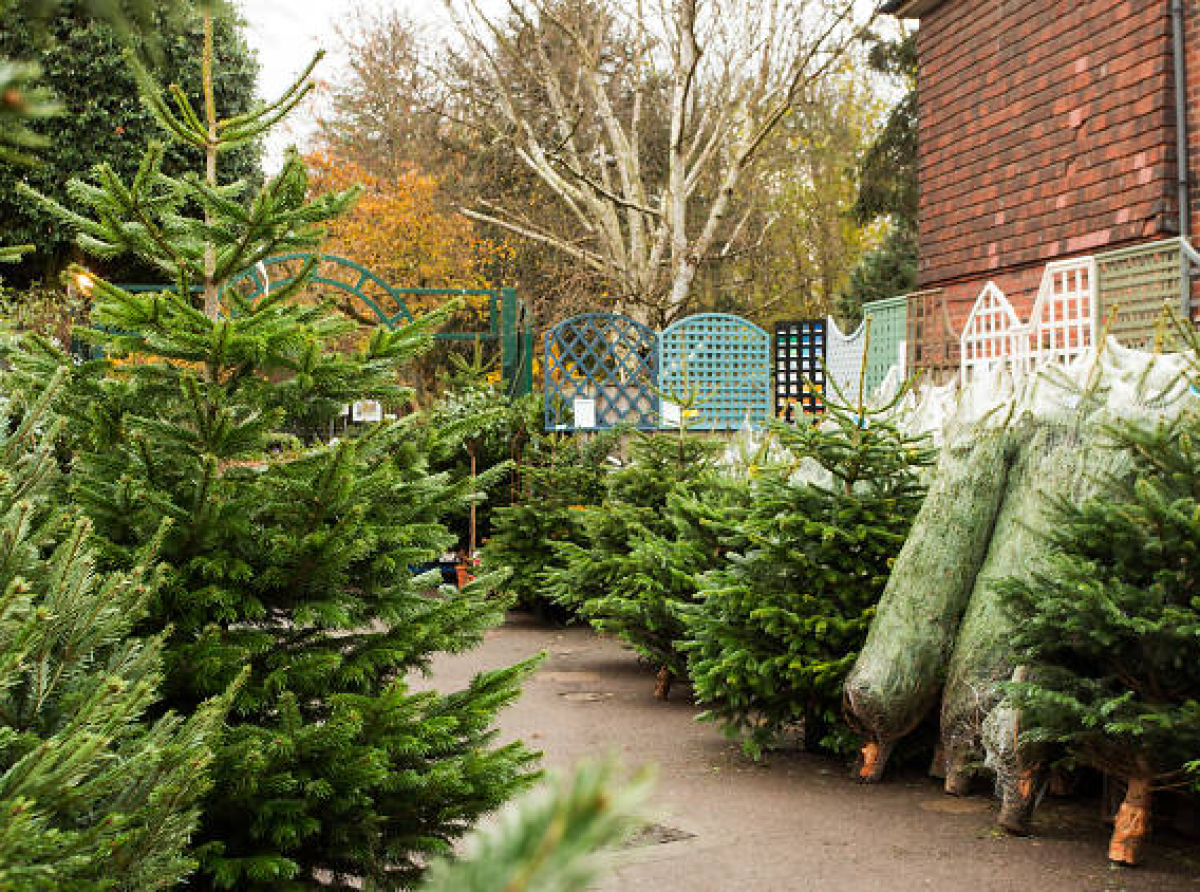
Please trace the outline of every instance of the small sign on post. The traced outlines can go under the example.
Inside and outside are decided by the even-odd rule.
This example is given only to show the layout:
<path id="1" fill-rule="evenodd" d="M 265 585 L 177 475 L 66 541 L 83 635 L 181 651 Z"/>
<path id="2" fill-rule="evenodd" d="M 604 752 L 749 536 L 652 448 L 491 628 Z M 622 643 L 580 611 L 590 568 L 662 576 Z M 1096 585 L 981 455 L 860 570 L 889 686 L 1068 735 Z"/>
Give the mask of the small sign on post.
<path id="1" fill-rule="evenodd" d="M 596 429 L 596 421 L 595 400 L 590 398 L 575 398 L 573 402 L 574 425 L 576 429 Z"/>
<path id="2" fill-rule="evenodd" d="M 352 421 L 363 423 L 381 421 L 383 416 L 382 404 L 378 401 L 372 400 L 361 400 L 353 402 L 351 415 Z"/>
<path id="3" fill-rule="evenodd" d="M 680 405 L 671 401 L 663 400 L 661 403 L 661 413 L 663 426 L 677 428 L 682 425 L 682 413 Z"/>

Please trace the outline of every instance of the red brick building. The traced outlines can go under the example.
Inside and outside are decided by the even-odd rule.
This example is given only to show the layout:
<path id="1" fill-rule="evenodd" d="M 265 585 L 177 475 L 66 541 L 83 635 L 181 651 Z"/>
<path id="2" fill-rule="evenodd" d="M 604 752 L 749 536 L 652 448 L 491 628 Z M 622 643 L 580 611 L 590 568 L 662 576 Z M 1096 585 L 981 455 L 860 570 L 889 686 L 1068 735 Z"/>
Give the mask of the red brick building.
<path id="1" fill-rule="evenodd" d="M 909 305 L 909 354 L 914 365 L 949 371 L 957 365 L 957 338 L 977 296 L 989 280 L 1005 293 L 1022 321 L 1029 317 L 1047 262 L 1090 255 L 1180 236 L 1175 37 L 1182 33 L 1189 177 L 1190 233 L 1200 229 L 1200 89 L 1200 0 L 1180 0 L 1182 29 L 1173 28 L 1172 0 L 890 0 L 884 11 L 919 21 L 919 283 L 924 295 L 914 296 Z"/>

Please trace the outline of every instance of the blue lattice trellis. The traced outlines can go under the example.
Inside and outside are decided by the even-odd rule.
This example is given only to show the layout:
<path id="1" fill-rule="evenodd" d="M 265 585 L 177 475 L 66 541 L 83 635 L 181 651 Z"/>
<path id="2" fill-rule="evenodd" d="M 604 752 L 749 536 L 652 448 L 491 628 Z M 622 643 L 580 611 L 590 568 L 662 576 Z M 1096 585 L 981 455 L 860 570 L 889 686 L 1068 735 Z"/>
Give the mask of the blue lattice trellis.
<path id="1" fill-rule="evenodd" d="M 804 413 L 817 414 L 824 410 L 823 396 L 825 385 L 826 327 L 825 319 L 808 319 L 776 322 L 774 328 L 775 390 L 775 411 L 777 416 L 792 422 L 797 420 L 795 411 L 798 405 Z"/>
<path id="2" fill-rule="evenodd" d="M 741 317 L 725 314 L 699 314 L 676 322 L 661 333 L 659 348 L 660 389 L 666 396 L 675 395 L 681 399 L 695 394 L 697 415 L 687 420 L 688 428 L 702 430 L 733 430 L 744 426 L 759 427 L 768 421 L 771 411 L 771 389 L 770 336 L 762 329 Z"/>
<path id="3" fill-rule="evenodd" d="M 643 429 L 658 427 L 658 401 L 654 391 L 658 375 L 658 337 L 652 330 L 628 316 L 608 313 L 586 313 L 564 320 L 546 332 L 544 338 L 544 417 L 546 430 L 598 429 L 624 424 Z M 575 415 L 579 400 L 594 400 L 594 425 L 577 426 Z"/>

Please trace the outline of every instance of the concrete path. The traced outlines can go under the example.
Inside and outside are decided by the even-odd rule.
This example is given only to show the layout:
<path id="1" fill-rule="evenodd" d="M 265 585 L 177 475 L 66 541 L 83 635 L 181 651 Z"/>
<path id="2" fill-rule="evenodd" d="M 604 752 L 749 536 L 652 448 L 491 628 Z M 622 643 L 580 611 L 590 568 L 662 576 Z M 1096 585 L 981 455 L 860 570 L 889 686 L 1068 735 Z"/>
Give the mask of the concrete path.
<path id="1" fill-rule="evenodd" d="M 631 651 L 586 629 L 549 627 L 524 614 L 511 614 L 509 622 L 472 653 L 442 658 L 423 684 L 445 690 L 463 686 L 476 671 L 511 664 L 544 648 L 551 653 L 518 702 L 500 720 L 505 739 L 520 738 L 543 752 L 546 767 L 567 767 L 579 759 L 615 752 L 626 765 L 658 764 L 655 804 L 663 816 L 650 841 L 629 850 L 618 869 L 599 888 L 604 892 L 852 892 L 927 890 L 1095 892 L 1176 892 L 1200 890 L 1200 847 L 1166 835 L 1154 841 L 1144 868 L 1111 869 L 1105 859 L 1107 833 L 1093 803 L 1046 801 L 1035 820 L 1035 837 L 1011 839 L 993 828 L 994 802 L 986 796 L 957 799 L 944 795 L 936 782 L 914 773 L 867 788 L 849 782 L 841 762 L 804 754 L 775 755 L 766 768 L 749 761 L 711 725 L 696 722 L 686 686 L 666 704 L 652 700 L 653 676 Z"/>

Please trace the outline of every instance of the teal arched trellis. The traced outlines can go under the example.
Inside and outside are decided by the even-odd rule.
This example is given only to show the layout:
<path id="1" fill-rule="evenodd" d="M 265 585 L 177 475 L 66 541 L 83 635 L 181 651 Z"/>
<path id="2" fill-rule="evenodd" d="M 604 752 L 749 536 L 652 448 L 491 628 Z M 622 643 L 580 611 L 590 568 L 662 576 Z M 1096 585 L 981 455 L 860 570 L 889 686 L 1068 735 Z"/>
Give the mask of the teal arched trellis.
<path id="1" fill-rule="evenodd" d="M 547 430 L 582 430 L 626 425 L 642 429 L 655 429 L 658 421 L 658 401 L 654 390 L 657 379 L 657 335 L 645 325 L 625 315 L 613 313 L 584 313 L 559 322 L 544 334 L 544 422 Z M 590 405 L 590 421 L 584 421 L 578 417 L 580 400 Z"/>
<path id="2" fill-rule="evenodd" d="M 404 300 L 402 290 L 394 288 L 372 271 L 350 260 L 334 255 L 320 255 L 310 280 L 313 284 L 331 287 L 351 295 L 368 308 L 380 322 L 390 327 L 400 322 L 412 321 L 413 317 Z M 274 256 L 237 274 L 229 280 L 225 289 L 233 289 L 244 298 L 252 300 L 275 289 L 289 285 L 314 255 L 305 253 Z"/>
<path id="3" fill-rule="evenodd" d="M 481 340 L 500 341 L 501 375 L 509 394 L 526 395 L 532 388 L 533 352 L 533 320 L 513 288 L 484 289 L 395 288 L 370 269 L 340 256 L 297 253 L 272 257 L 233 276 L 225 286 L 249 301 L 291 283 L 309 261 L 316 260 L 310 282 L 346 293 L 366 311 L 367 317 L 391 328 L 414 318 L 405 301 L 405 296 L 488 297 L 488 328 L 486 332 L 436 332 L 433 337 L 440 340 Z"/>
<path id="4" fill-rule="evenodd" d="M 685 420 L 687 427 L 699 430 L 732 430 L 744 427 L 761 427 L 768 422 L 771 412 L 770 337 L 766 331 L 745 319 L 734 315 L 710 313 L 691 316 L 670 325 L 660 336 L 659 382 L 664 399 L 691 402 L 697 414 Z"/>

